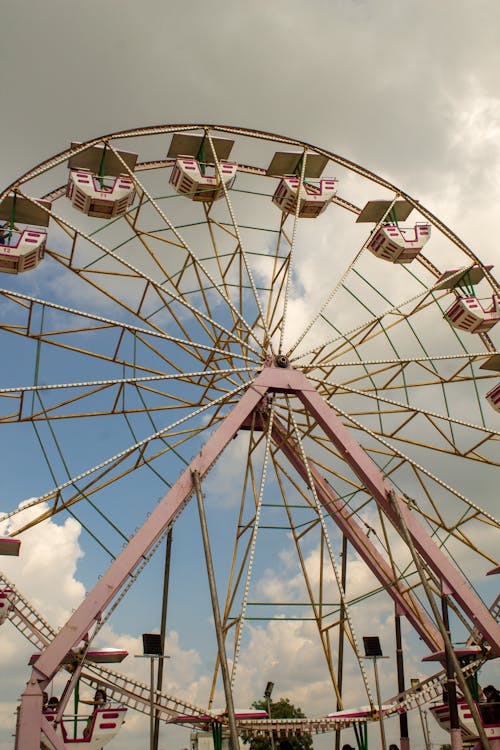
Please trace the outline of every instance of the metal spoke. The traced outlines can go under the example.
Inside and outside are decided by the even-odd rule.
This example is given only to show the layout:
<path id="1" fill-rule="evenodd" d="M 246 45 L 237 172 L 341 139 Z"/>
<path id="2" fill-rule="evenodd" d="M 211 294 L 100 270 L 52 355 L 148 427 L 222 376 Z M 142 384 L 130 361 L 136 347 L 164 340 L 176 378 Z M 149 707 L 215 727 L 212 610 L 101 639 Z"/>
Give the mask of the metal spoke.
<path id="1" fill-rule="evenodd" d="M 156 202 L 148 192 L 144 186 L 137 178 L 117 152 L 110 146 L 116 156 L 122 163 L 125 169 L 134 180 L 136 184 L 140 189 L 168 227 L 172 231 L 187 253 L 195 266 L 199 267 L 211 284 L 213 289 L 217 291 L 231 310 L 253 338 L 259 346 L 260 343 L 256 336 L 252 333 L 252 329 L 245 320 L 242 315 L 234 306 L 227 295 L 222 291 L 208 270 L 194 253 L 186 242 Z"/>
<path id="2" fill-rule="evenodd" d="M 310 642 L 307 656 L 318 665 L 315 690 L 331 694 L 340 711 L 349 705 L 343 668 L 350 673 L 349 694 L 370 704 L 363 723 L 377 717 L 354 626 L 368 602 L 384 616 L 386 603 L 399 608 L 414 632 L 404 636 L 416 659 L 443 644 L 428 601 L 449 587 L 456 640 L 465 639 L 483 649 L 470 674 L 497 648 L 498 597 L 488 608 L 492 579 L 481 579 L 498 565 L 493 537 L 500 525 L 493 512 L 500 429 L 494 392 L 500 384 L 500 361 L 494 304 L 478 331 L 449 317 L 447 306 L 469 293 L 483 305 L 498 289 L 490 258 L 478 259 L 473 250 L 419 201 L 358 164 L 299 140 L 244 128 L 203 123 L 134 129 L 106 135 L 69 148 L 25 173 L 0 195 L 0 208 L 11 235 L 25 231 L 22 218 L 38 216 L 43 241 L 28 273 L 15 252 L 5 253 L 0 301 L 0 335 L 4 354 L 0 401 L 7 512 L 0 517 L 9 536 L 20 535 L 25 549 L 44 524 L 62 527 L 65 518 L 78 525 L 89 594 L 59 634 L 40 621 L 38 634 L 30 625 L 34 610 L 20 604 L 15 619 L 43 652 L 21 701 L 17 744 L 31 750 L 52 741 L 48 734 L 29 747 L 28 729 L 38 687 L 45 690 L 70 651 L 85 653 L 106 624 L 121 633 L 139 574 L 150 565 L 152 574 L 144 587 L 145 598 L 156 584 L 154 552 L 191 497 L 195 476 L 207 495 L 202 514 L 214 538 L 214 577 L 223 603 L 217 641 L 232 655 L 231 689 L 236 695 L 254 637 L 280 679 L 272 643 L 283 623 Z M 220 659 L 209 634 L 200 641 L 192 617 L 180 647 L 204 652 L 197 677 L 208 693 L 199 706 L 157 692 L 151 704 L 141 684 L 86 663 L 81 678 L 143 712 L 153 705 L 158 716 L 199 728 L 195 715 L 212 708 L 221 687 Z M 212 618 L 198 589 L 210 564 L 191 529 L 191 509 L 185 509 L 179 531 L 190 539 L 189 566 L 171 567 L 173 597 L 194 589 L 200 624 Z M 292 721 L 233 722 L 242 736 L 339 730 L 359 720 L 334 717 Z M 327 168 L 339 167 L 339 192 L 330 199 L 317 188 L 318 211 L 301 212 L 300 189 Z M 407 245 L 422 222 L 430 225 L 418 254 L 376 251 L 387 224 L 396 227 Z M 422 681 L 422 692 L 402 691 L 386 714 L 440 697 L 444 672 Z M 276 181 L 288 174 L 298 177 L 297 201 L 291 213 L 284 211 Z M 91 173 L 85 207 L 71 190 L 79 180 L 66 167 Z M 97 560 L 114 560 L 98 581 Z M 182 606 L 169 628 L 184 629 Z M 221 179 L 225 161 L 231 161 L 231 183 Z M 295 289 L 307 289 L 308 299 L 295 299 Z"/>
<path id="3" fill-rule="evenodd" d="M 206 411 L 213 406 L 221 402 L 227 403 L 228 394 L 224 394 L 202 406 L 189 412 L 190 413 L 167 426 L 108 458 L 94 466 L 64 482 L 36 498 L 33 499 L 23 505 L 22 509 L 18 509 L 3 515 L 4 520 L 16 515 L 23 510 L 39 505 L 47 500 L 59 497 L 61 491 L 70 486 L 75 484 L 121 459 L 131 456 L 135 452 L 139 450 L 143 450 L 153 441 L 159 438 L 185 422 Z M 231 391 L 229 395 L 233 396 L 240 392 L 246 388 L 246 384 L 239 386 Z"/>

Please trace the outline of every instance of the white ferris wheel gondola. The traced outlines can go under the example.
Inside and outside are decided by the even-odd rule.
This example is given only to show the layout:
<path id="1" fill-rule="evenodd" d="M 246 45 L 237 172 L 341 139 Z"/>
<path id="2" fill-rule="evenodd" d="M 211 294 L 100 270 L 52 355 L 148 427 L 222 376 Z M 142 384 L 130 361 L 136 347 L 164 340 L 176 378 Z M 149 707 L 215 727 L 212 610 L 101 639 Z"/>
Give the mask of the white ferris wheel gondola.
<path id="1" fill-rule="evenodd" d="M 430 237 L 431 229 L 430 225 L 422 223 L 414 226 L 405 228 L 390 224 L 380 227 L 375 233 L 368 246 L 369 250 L 376 256 L 382 259 L 395 263 L 411 263 L 419 254 Z"/>
<path id="2" fill-rule="evenodd" d="M 109 152 L 106 147 L 93 146 L 79 152 L 70 158 L 68 164 L 70 171 L 66 190 L 66 194 L 74 208 L 91 217 L 97 218 L 110 219 L 124 215 L 133 202 L 135 195 L 135 184 L 126 169 L 134 170 L 138 154 L 121 151 Z"/>
<path id="3" fill-rule="evenodd" d="M 444 316 L 453 327 L 472 333 L 487 333 L 500 319 L 500 296 L 497 294 L 493 294 L 491 300 L 491 304 L 488 308 L 482 301 L 473 296 L 461 297 L 454 302 L 446 311 Z"/>
<path id="4" fill-rule="evenodd" d="M 175 162 L 170 177 L 169 183 L 177 193 L 198 202 L 211 203 L 223 198 L 225 190 L 230 188 L 236 176 L 238 164 L 228 160 L 234 141 L 228 139 L 216 138 L 207 141 L 205 137 L 188 134 L 181 135 L 177 134 L 172 139 L 168 153 L 168 158 L 174 158 Z"/>
<path id="5" fill-rule="evenodd" d="M 17 274 L 36 268 L 44 257 L 47 235 L 45 229 L 48 225 L 50 217 L 49 213 L 51 205 L 50 201 L 38 199 L 36 201 L 24 196 L 13 193 L 0 205 L 0 219 L 6 223 L 0 228 L 0 272 L 12 274 Z"/>

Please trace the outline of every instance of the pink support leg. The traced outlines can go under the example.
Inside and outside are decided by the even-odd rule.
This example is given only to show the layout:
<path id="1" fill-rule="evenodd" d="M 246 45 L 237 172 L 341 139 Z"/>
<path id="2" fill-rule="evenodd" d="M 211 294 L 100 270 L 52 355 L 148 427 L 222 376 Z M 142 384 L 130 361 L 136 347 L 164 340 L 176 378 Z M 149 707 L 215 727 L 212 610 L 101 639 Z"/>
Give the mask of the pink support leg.
<path id="1" fill-rule="evenodd" d="M 84 635 L 88 633 L 144 556 L 163 532 L 173 524 L 193 493 L 192 473 L 197 472 L 202 479 L 251 413 L 268 391 L 295 393 L 335 445 L 394 526 L 398 528 L 398 521 L 389 499 L 390 486 L 378 468 L 353 438 L 312 384 L 301 372 L 288 368 L 265 367 L 260 374 L 142 526 L 37 661 L 27 688 L 22 695 L 15 750 L 40 750 L 40 737 L 46 723 L 42 716 L 42 689 L 55 675 L 67 653 L 80 643 Z M 500 628 L 485 606 L 420 525 L 404 502 L 399 501 L 401 510 L 417 550 L 444 583 L 492 647 L 493 653 L 500 654 Z M 366 535 L 360 535 L 352 519 L 346 516 L 325 479 L 313 470 L 312 475 L 320 490 L 319 494 L 325 507 L 382 582 L 430 648 L 441 642 L 436 629 L 413 600 L 399 592 L 383 558 L 362 551 L 366 543 Z M 307 478 L 305 466 L 291 443 L 278 433 L 284 451 L 303 478 Z"/>
<path id="2" fill-rule="evenodd" d="M 38 680 L 32 677 L 28 683 L 23 693 L 20 706 L 16 730 L 15 750 L 25 750 L 25 748 L 34 748 L 34 750 L 39 750 L 42 721 L 43 692 Z"/>
<path id="3" fill-rule="evenodd" d="M 355 520 L 346 505 L 341 502 L 331 486 L 311 463 L 309 468 L 319 500 L 327 512 L 350 542 L 359 555 L 370 568 L 381 584 L 397 605 L 432 652 L 444 649 L 440 632 L 411 593 L 403 588 L 394 576 L 391 568 L 370 540 L 366 533 Z M 302 478 L 307 483 L 309 478 L 295 442 L 286 434 L 286 429 L 275 416 L 273 423 L 274 440 Z"/>
<path id="4" fill-rule="evenodd" d="M 22 740 L 15 750 L 40 750 L 40 720 L 42 704 L 42 689 L 54 677 L 67 653 L 79 643 L 83 637 L 100 618 L 103 611 L 120 589 L 130 574 L 159 537 L 175 520 L 194 492 L 192 474 L 196 471 L 202 479 L 229 442 L 235 435 L 241 424 L 263 397 L 267 389 L 259 387 L 258 382 L 251 386 L 202 448 L 168 493 L 163 498 L 135 535 L 86 597 L 80 606 L 40 656 L 33 671 L 29 687 L 38 691 L 39 700 L 35 702 L 32 697 L 32 691 L 23 693 L 20 711 L 18 735 Z"/>
<path id="5" fill-rule="evenodd" d="M 449 559 L 433 541 L 404 502 L 398 498 L 399 507 L 414 543 L 419 553 L 438 578 L 446 583 L 458 603 L 490 645 L 494 655 L 500 656 L 500 626 L 466 580 L 452 564 Z M 335 414 L 333 410 L 312 387 L 306 377 L 302 375 L 304 386 L 297 391 L 297 396 L 336 446 L 348 464 L 360 479 L 396 529 L 398 528 L 398 519 L 389 499 L 390 484 L 385 480 L 380 470 L 354 439 Z"/>
<path id="6" fill-rule="evenodd" d="M 460 729 L 450 729 L 450 738 L 451 750 L 462 750 L 463 746 L 462 738 L 462 734 Z"/>

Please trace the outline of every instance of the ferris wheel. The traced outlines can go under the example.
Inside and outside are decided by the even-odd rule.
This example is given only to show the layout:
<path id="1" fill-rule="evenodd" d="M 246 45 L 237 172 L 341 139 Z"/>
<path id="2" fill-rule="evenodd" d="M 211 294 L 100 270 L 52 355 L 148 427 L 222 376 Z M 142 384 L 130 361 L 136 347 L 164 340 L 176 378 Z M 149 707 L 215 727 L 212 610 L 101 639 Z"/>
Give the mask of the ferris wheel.
<path id="1" fill-rule="evenodd" d="M 10 535 L 0 541 L 0 551 L 14 554 L 27 531 L 72 515 L 82 526 L 90 593 L 60 632 L 52 634 L 33 666 L 32 687 L 23 695 L 17 741 L 24 750 L 39 750 L 41 732 L 51 748 L 68 738 L 45 719 L 35 732 L 28 728 L 34 714 L 41 711 L 42 692 L 72 654 L 81 654 L 70 682 L 71 690 L 105 622 L 150 596 L 150 608 L 161 599 L 161 586 L 140 583 L 159 562 L 155 553 L 172 527 L 184 546 L 169 570 L 170 616 L 213 656 L 205 707 L 210 712 L 222 686 L 230 719 L 241 673 L 251 663 L 253 649 L 279 673 L 279 634 L 266 640 L 267 628 L 299 628 L 309 653 L 317 654 L 331 693 L 332 711 L 347 709 L 342 663 L 355 664 L 352 674 L 374 715 L 377 704 L 364 663 L 361 640 L 394 611 L 430 657 L 443 661 L 447 642 L 437 605 L 444 608 L 453 643 L 479 662 L 499 655 L 498 597 L 493 573 L 498 572 L 496 502 L 500 416 L 499 288 L 490 259 L 481 259 L 420 202 L 370 171 L 333 153 L 295 139 L 234 127 L 193 124 L 134 129 L 76 144 L 26 173 L 0 196 L 0 334 L 6 367 L 0 389 L 0 418 L 6 447 L 3 471 L 23 487 L 4 517 Z M 400 682 L 387 695 L 406 693 Z M 11 589 L 4 587 L 0 599 L 8 602 Z"/>

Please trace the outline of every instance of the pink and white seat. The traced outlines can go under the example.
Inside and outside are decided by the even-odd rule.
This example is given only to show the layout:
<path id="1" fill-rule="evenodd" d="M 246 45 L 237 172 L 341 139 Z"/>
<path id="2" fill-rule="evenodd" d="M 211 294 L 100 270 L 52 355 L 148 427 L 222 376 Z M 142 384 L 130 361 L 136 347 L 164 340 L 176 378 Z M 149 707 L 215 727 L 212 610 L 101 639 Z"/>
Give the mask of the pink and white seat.
<path id="1" fill-rule="evenodd" d="M 303 218 L 315 218 L 321 214 L 331 202 L 336 192 L 336 178 L 321 179 L 319 185 L 305 184 L 300 185 L 300 179 L 295 175 L 282 178 L 274 194 L 272 201 L 283 213 L 295 214 L 297 210 L 297 202 L 299 202 L 298 217 Z"/>
<path id="2" fill-rule="evenodd" d="M 221 177 L 220 179 L 218 173 L 209 175 L 203 174 L 199 162 L 194 157 L 182 156 L 177 158 L 170 179 L 170 183 L 177 193 L 188 197 L 195 201 L 212 202 L 221 198 L 224 193 L 223 184 L 229 187 L 236 174 L 238 166 L 235 162 L 219 161 Z"/>
<path id="3" fill-rule="evenodd" d="M 117 734 L 123 724 L 127 709 L 121 706 L 116 708 L 109 708 L 95 709 L 87 736 L 82 736 L 83 728 L 87 723 L 87 719 L 80 716 L 65 715 L 56 730 L 62 737 L 65 746 L 93 750 L 98 750 L 110 742 Z M 43 715 L 48 722 L 53 723 L 58 712 L 47 712 Z M 77 732 L 77 737 L 73 737 L 75 719 L 79 728 Z M 45 739 L 46 746 L 54 750 L 55 749 L 48 739 Z"/>
<path id="4" fill-rule="evenodd" d="M 491 306 L 487 308 L 475 297 L 462 297 L 456 300 L 444 314 L 445 319 L 454 327 L 466 331 L 473 333 L 484 333 L 490 330 L 500 319 L 500 296 L 493 293 Z"/>
<path id="5" fill-rule="evenodd" d="M 386 225 L 379 228 L 375 233 L 368 244 L 368 248 L 373 254 L 382 259 L 395 263 L 411 263 L 418 255 L 430 237 L 431 227 L 429 224 L 418 224 L 413 227 L 405 228 L 401 228 L 395 225 Z"/>
<path id="6" fill-rule="evenodd" d="M 122 215 L 127 211 L 135 196 L 135 188 L 132 178 L 125 176 L 119 176 L 112 178 L 102 178 L 98 178 L 93 172 L 83 169 L 70 170 L 66 194 L 70 200 L 73 207 L 91 217 L 111 219 Z M 111 182 L 108 186 L 104 185 L 104 180 Z"/>
<path id="7" fill-rule="evenodd" d="M 458 701 L 457 708 L 458 708 L 459 722 L 463 737 L 467 741 L 477 736 L 477 729 L 468 704 L 464 701 Z M 450 730 L 450 711 L 448 702 L 441 704 L 436 704 L 430 707 L 431 713 L 442 728 L 448 731 Z M 500 725 L 492 724 L 484 724 L 485 732 L 489 740 L 500 739 Z M 478 704 L 479 709 L 485 704 Z"/>
<path id="8" fill-rule="evenodd" d="M 6 242 L 5 235 L 0 242 L 0 271 L 6 273 L 16 274 L 36 268 L 43 258 L 46 244 L 47 234 L 45 231 L 26 229 L 24 231 L 12 233 L 11 243 Z"/>

